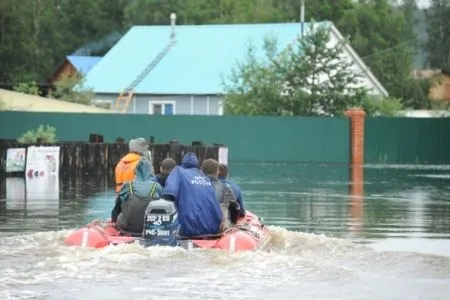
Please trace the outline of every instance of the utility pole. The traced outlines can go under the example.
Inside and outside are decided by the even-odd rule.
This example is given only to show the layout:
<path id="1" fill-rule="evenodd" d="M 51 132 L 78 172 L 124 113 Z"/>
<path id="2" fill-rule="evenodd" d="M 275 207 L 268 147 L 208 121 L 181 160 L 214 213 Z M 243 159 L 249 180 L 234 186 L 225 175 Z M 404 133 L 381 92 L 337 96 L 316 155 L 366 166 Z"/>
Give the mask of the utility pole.
<path id="1" fill-rule="evenodd" d="M 304 22 L 305 22 L 304 18 L 305 12 L 304 13 L 305 7 L 304 8 L 305 4 L 305 0 L 299 0 L 301 1 L 300 10 L 300 14 L 301 30 L 301 37 L 305 36 L 304 35 Z"/>

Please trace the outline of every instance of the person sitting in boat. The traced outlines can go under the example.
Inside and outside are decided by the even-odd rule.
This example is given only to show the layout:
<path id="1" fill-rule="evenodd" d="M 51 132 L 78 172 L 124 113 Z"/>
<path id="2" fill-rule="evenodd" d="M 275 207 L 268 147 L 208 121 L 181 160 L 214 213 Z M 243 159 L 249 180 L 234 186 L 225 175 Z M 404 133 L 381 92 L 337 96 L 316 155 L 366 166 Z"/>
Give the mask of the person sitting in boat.
<path id="1" fill-rule="evenodd" d="M 220 164 L 219 167 L 219 173 L 218 177 L 221 182 L 222 180 L 222 182 L 230 185 L 232 189 L 238 203 L 240 207 L 240 215 L 241 217 L 245 216 L 246 211 L 243 202 L 241 190 L 239 186 L 233 181 L 229 179 L 229 173 L 228 166 L 224 164 Z"/>
<path id="2" fill-rule="evenodd" d="M 140 164 L 148 164 L 153 172 L 151 154 L 149 150 L 149 146 L 147 142 L 144 138 L 139 138 L 130 140 L 129 145 L 129 153 L 124 156 L 117 164 L 115 170 L 115 181 L 116 185 L 115 190 L 117 193 L 125 182 L 133 180 L 135 177 L 135 171 L 139 163 Z"/>
<path id="3" fill-rule="evenodd" d="M 164 187 L 166 183 L 166 181 L 170 173 L 177 165 L 177 164 L 175 160 L 171 158 L 165 158 L 161 163 L 160 169 L 160 173 L 156 175 L 156 178 L 160 185 Z"/>
<path id="4" fill-rule="evenodd" d="M 210 179 L 215 189 L 216 199 L 220 204 L 222 211 L 223 217 L 222 221 L 221 232 L 222 232 L 231 227 L 231 224 L 236 224 L 237 221 L 240 215 L 240 207 L 237 201 L 230 185 L 223 182 L 218 179 L 219 171 L 219 164 L 216 160 L 212 159 L 207 159 L 202 163 L 201 168 L 202 172 Z"/>
<path id="5" fill-rule="evenodd" d="M 222 212 L 219 204 L 216 199 L 214 187 L 211 182 L 199 169 L 199 164 L 197 156 L 191 152 L 184 155 L 181 165 L 175 167 L 169 175 L 162 193 L 162 198 L 168 200 L 174 201 L 178 211 L 178 215 L 180 226 L 178 235 L 186 237 L 191 237 L 205 235 L 213 235 L 219 233 L 222 220 Z"/>
<path id="6" fill-rule="evenodd" d="M 155 181 L 149 163 L 142 163 L 137 165 L 136 170 L 136 175 L 133 180 L 125 182 L 116 196 L 115 205 L 111 213 L 111 221 L 116 223 L 119 228 L 125 231 L 135 233 L 142 233 L 144 224 L 145 211 L 149 202 L 153 200 L 159 199 L 163 188 L 159 183 Z"/>

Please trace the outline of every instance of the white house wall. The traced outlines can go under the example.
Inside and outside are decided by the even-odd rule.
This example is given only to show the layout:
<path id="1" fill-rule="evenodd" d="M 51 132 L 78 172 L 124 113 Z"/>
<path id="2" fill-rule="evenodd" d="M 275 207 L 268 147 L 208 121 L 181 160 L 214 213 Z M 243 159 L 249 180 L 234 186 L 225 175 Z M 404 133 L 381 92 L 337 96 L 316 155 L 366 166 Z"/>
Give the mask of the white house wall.
<path id="1" fill-rule="evenodd" d="M 369 94 L 375 96 L 386 97 L 389 95 L 385 89 L 377 79 L 371 72 L 358 55 L 352 48 L 349 44 L 344 46 L 342 55 L 341 59 L 351 64 L 351 68 L 355 74 L 360 74 L 358 83 L 349 85 L 350 87 L 355 88 L 362 87 L 367 89 Z M 327 47 L 332 48 L 336 46 L 339 42 L 343 40 L 342 36 L 336 27 L 332 26 L 328 43 L 327 42 Z M 316 81 L 317 82 L 324 82 L 328 80 L 327 76 L 324 74 L 320 74 Z M 306 32 L 307 35 L 309 32 Z"/>
<path id="2" fill-rule="evenodd" d="M 354 73 L 360 75 L 358 84 L 350 84 L 349 87 L 354 88 L 364 87 L 368 90 L 370 94 L 377 96 L 382 96 L 381 91 L 377 87 L 364 72 L 362 68 L 355 61 L 347 50 L 344 50 L 341 57 L 342 60 L 352 64 L 350 68 L 354 71 Z M 339 42 L 338 38 L 331 32 L 329 42 L 327 43 L 327 47 L 332 48 L 336 46 Z M 318 81 L 324 81 L 328 79 L 324 76 L 320 76 Z"/>
<path id="3" fill-rule="evenodd" d="M 219 96 L 209 96 L 199 95 L 195 96 L 187 95 L 166 95 L 162 96 L 148 95 L 135 95 L 134 99 L 130 103 L 127 109 L 128 114 L 150 114 L 150 104 L 159 102 L 164 103 L 174 102 L 175 115 L 221 115 L 222 110 L 219 108 L 223 99 Z M 99 102 L 108 102 L 113 104 L 116 100 L 119 94 L 96 94 L 94 101 Z"/>
<path id="4" fill-rule="evenodd" d="M 388 93 L 382 85 L 378 80 L 373 74 L 368 67 L 350 45 L 347 43 L 344 48 L 343 59 L 347 60 L 347 61 L 352 63 L 352 69 L 356 72 L 354 73 L 360 74 L 360 83 L 351 87 L 364 87 L 368 90 L 370 94 L 376 96 L 387 97 Z M 330 39 L 326 46 L 331 47 L 337 46 L 338 42 L 343 40 L 344 38 L 338 30 L 333 24 L 330 33 Z"/>

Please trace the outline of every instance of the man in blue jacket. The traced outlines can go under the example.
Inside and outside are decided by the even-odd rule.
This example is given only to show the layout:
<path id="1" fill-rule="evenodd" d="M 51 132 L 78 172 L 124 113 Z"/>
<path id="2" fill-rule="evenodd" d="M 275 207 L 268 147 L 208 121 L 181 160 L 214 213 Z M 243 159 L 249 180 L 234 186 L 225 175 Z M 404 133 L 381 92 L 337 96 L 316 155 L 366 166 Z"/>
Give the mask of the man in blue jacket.
<path id="1" fill-rule="evenodd" d="M 240 187 L 234 182 L 230 180 L 229 179 L 229 173 L 227 165 L 223 164 L 219 164 L 219 180 L 230 185 L 232 189 L 236 199 L 239 204 L 240 208 L 240 215 L 241 217 L 245 216 L 246 211 L 245 210 L 244 206 Z"/>
<path id="2" fill-rule="evenodd" d="M 220 205 L 216 198 L 215 190 L 211 182 L 199 169 L 199 163 L 197 157 L 194 153 L 187 153 L 183 158 L 181 165 L 174 168 L 167 179 L 162 195 L 163 199 L 175 201 L 178 211 L 178 216 L 180 224 L 179 235 L 189 237 L 215 234 L 219 233 L 222 220 L 222 213 Z"/>

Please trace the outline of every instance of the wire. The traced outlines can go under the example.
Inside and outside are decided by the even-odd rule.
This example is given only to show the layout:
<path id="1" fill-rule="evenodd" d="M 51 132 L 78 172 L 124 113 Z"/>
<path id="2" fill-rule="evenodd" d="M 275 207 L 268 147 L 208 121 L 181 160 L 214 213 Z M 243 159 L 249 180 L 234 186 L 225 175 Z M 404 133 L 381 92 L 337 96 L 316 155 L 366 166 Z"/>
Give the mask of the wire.
<path id="1" fill-rule="evenodd" d="M 437 33 L 443 30 L 444 29 L 450 28 L 450 23 L 442 27 L 437 30 L 429 32 L 428 31 L 426 35 L 419 36 L 416 36 L 415 38 L 405 41 L 396 45 L 380 51 L 375 52 L 366 56 L 362 57 L 363 58 L 361 59 L 366 61 L 367 58 L 370 58 L 376 55 L 378 55 L 386 53 L 391 52 L 399 47 L 407 45 L 417 41 L 418 40 L 426 36 L 427 35 L 429 36 L 433 34 Z"/>

